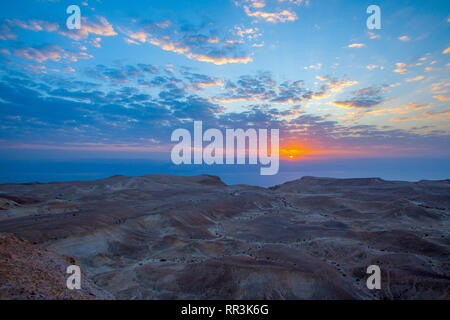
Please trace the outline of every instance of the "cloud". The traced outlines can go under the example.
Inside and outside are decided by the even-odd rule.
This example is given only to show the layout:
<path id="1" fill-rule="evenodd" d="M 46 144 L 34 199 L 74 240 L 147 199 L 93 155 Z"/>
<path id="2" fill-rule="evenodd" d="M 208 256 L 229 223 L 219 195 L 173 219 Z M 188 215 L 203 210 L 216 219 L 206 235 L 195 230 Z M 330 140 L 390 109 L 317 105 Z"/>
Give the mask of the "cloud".
<path id="1" fill-rule="evenodd" d="M 410 78 L 406 79 L 406 82 L 412 82 L 419 81 L 424 79 L 424 76 L 420 75 L 419 76 L 412 78 Z"/>
<path id="2" fill-rule="evenodd" d="M 441 53 L 444 54 L 450 53 L 450 47 L 447 48 Z"/>
<path id="3" fill-rule="evenodd" d="M 336 79 L 338 78 L 330 79 L 329 77 L 325 77 L 326 81 L 325 86 L 332 92 L 338 92 L 347 87 L 355 85 L 358 83 L 357 81 L 345 79 Z"/>
<path id="4" fill-rule="evenodd" d="M 27 47 L 16 49 L 14 51 L 14 55 L 23 59 L 32 60 L 41 63 L 49 60 L 56 62 L 65 59 L 75 62 L 81 59 L 89 59 L 93 57 L 84 52 L 73 52 L 64 50 L 60 46 L 56 45 L 45 45 L 38 47 Z"/>
<path id="5" fill-rule="evenodd" d="M 428 109 L 432 107 L 431 104 L 420 105 L 416 103 L 412 102 L 410 103 L 404 107 L 405 109 L 409 110 L 413 110 L 413 111 L 417 110 Z"/>
<path id="6" fill-rule="evenodd" d="M 333 78 L 322 76 L 316 77 L 324 82 L 320 87 L 318 91 L 313 90 L 305 87 L 303 80 L 287 81 L 277 83 L 269 72 L 260 72 L 255 75 L 247 75 L 241 76 L 237 82 L 229 81 L 225 81 L 224 90 L 225 92 L 212 98 L 216 102 L 227 103 L 251 101 L 258 101 L 268 103 L 300 103 L 304 101 L 309 101 L 315 99 L 322 99 L 328 97 L 333 93 L 336 93 L 347 87 L 357 84 L 357 82 L 352 80 Z"/>
<path id="7" fill-rule="evenodd" d="M 142 43 L 148 43 L 160 47 L 161 49 L 183 55 L 189 59 L 204 62 L 208 62 L 217 65 L 233 64 L 234 63 L 246 64 L 252 61 L 252 55 L 245 51 L 243 45 L 244 42 L 240 40 L 236 41 L 225 36 L 218 35 L 219 31 L 203 26 L 198 27 L 192 26 L 178 26 L 173 23 L 162 28 L 159 23 L 146 23 L 138 30 L 120 29 L 130 39 L 126 41 L 133 44 Z M 252 31 L 245 31 L 239 30 L 245 34 L 256 32 L 253 28 Z"/>
<path id="8" fill-rule="evenodd" d="M 101 36 L 113 36 L 117 35 L 117 34 L 113 27 L 106 18 L 99 16 L 101 17 L 97 17 L 97 21 L 94 22 L 90 21 L 86 18 L 82 18 L 81 27 L 79 30 L 73 29 L 75 30 L 61 30 L 59 33 L 64 36 L 69 37 L 69 38 L 77 41 L 88 38 L 90 34 Z"/>
<path id="9" fill-rule="evenodd" d="M 442 82 L 433 83 L 431 86 L 431 90 L 433 94 L 444 94 L 448 92 L 447 86 L 448 87 L 450 86 L 450 82 L 446 82 L 442 81 Z"/>
<path id="10" fill-rule="evenodd" d="M 90 44 L 95 47 L 97 48 L 101 48 L 100 41 L 101 43 L 101 39 L 102 38 L 98 37 L 97 38 L 90 40 Z"/>
<path id="11" fill-rule="evenodd" d="M 433 117 L 431 116 L 439 116 L 446 115 L 450 115 L 450 110 L 446 110 L 444 111 L 428 112 L 424 112 L 425 115 Z"/>
<path id="12" fill-rule="evenodd" d="M 359 43 L 354 43 L 349 45 L 348 44 L 348 48 L 360 48 L 365 47 L 365 44 Z"/>
<path id="13" fill-rule="evenodd" d="M 303 95 L 304 98 L 313 99 L 322 99 L 330 97 L 331 94 L 340 92 L 342 90 L 347 87 L 355 85 L 359 82 L 356 81 L 343 79 L 332 78 L 323 76 L 317 76 L 316 78 L 320 80 L 326 82 L 320 87 L 319 91 L 313 92 L 312 90 L 308 90 L 308 93 Z"/>
<path id="14" fill-rule="evenodd" d="M 5 24 L 1 24 L 3 25 L 0 25 L 0 40 L 13 40 L 17 39 L 17 36 L 14 34 L 12 32 L 10 28 L 10 27 Z"/>
<path id="15" fill-rule="evenodd" d="M 410 102 L 408 105 L 392 108 L 382 108 L 378 109 L 366 110 L 359 112 L 359 115 L 368 114 L 382 115 L 399 114 L 406 114 L 412 112 L 414 112 L 420 110 L 428 109 L 432 108 L 432 104 L 418 104 L 414 102 Z M 403 119 L 408 119 L 405 117 L 403 118 L 396 118 L 395 122 L 399 122 Z"/>
<path id="16" fill-rule="evenodd" d="M 92 68 L 88 68 L 84 71 L 85 75 L 98 80 L 107 80 L 111 81 L 115 83 L 126 83 L 137 79 L 142 81 L 149 75 L 157 75 L 159 68 L 153 65 L 147 64 L 138 64 L 137 66 L 129 65 L 114 67 L 107 67 L 104 65 L 99 64 Z"/>
<path id="17" fill-rule="evenodd" d="M 255 40 L 263 34 L 259 32 L 259 28 L 246 28 L 239 26 L 235 26 L 233 30 L 232 31 L 233 34 L 241 38 L 246 38 L 250 40 Z"/>
<path id="18" fill-rule="evenodd" d="M 353 96 L 350 100 L 334 101 L 331 103 L 336 106 L 353 109 L 352 108 L 362 109 L 370 108 L 375 106 L 383 102 L 383 98 L 381 96 L 382 86 L 381 88 L 371 87 L 367 87 L 353 92 Z"/>
<path id="19" fill-rule="evenodd" d="M 397 69 L 394 70 L 395 73 L 399 73 L 402 74 L 406 72 L 408 67 L 410 67 L 410 65 L 400 62 L 398 62 L 397 64 L 396 62 Z"/>
<path id="20" fill-rule="evenodd" d="M 63 52 L 62 48 L 56 45 L 47 45 L 41 48 L 36 48 L 28 47 L 16 49 L 13 54 L 21 58 L 26 59 L 34 60 L 38 62 L 44 62 L 48 60 L 57 61 L 61 60 Z"/>
<path id="21" fill-rule="evenodd" d="M 440 95 L 436 95 L 432 97 L 440 101 L 450 101 L 450 97 L 448 96 Z"/>
<path id="22" fill-rule="evenodd" d="M 368 65 L 365 67 L 369 70 L 373 70 L 378 69 L 382 70 L 385 68 L 382 66 L 380 66 L 373 64 L 369 65 Z"/>
<path id="23" fill-rule="evenodd" d="M 201 74 L 188 72 L 189 71 L 187 71 L 182 72 L 182 73 L 186 80 L 190 82 L 189 88 L 192 90 L 202 90 L 206 87 L 217 86 L 223 86 L 224 82 L 220 79 Z"/>
<path id="24" fill-rule="evenodd" d="M 34 19 L 26 21 L 23 21 L 19 19 L 6 19 L 5 21 L 8 25 L 13 26 L 19 27 L 26 30 L 39 31 L 44 31 L 53 32 L 59 29 L 59 25 L 57 23 L 53 23 L 41 20 L 34 20 Z"/>
<path id="25" fill-rule="evenodd" d="M 259 101 L 275 103 L 298 103 L 302 101 L 311 99 L 311 94 L 303 86 L 303 81 L 287 81 L 277 84 L 270 73 L 266 72 L 261 72 L 256 75 L 249 75 L 241 76 L 237 82 L 226 81 L 224 87 L 225 93 L 221 95 L 213 97 L 213 101 L 227 103 L 242 101 Z"/>
<path id="26" fill-rule="evenodd" d="M 297 20 L 298 18 L 296 14 L 293 10 L 293 7 L 302 5 L 303 4 L 308 5 L 309 1 L 295 0 L 284 0 L 272 1 L 268 2 L 260 0 L 241 0 L 234 3 L 238 6 L 242 6 L 246 15 L 250 17 L 255 18 L 255 21 L 262 21 L 275 24 L 278 23 L 292 22 Z"/>
<path id="27" fill-rule="evenodd" d="M 187 58 L 199 61 L 206 62 L 210 62 L 217 65 L 236 63 L 246 64 L 253 61 L 252 57 L 250 56 L 234 57 L 228 57 L 220 56 L 220 54 L 216 57 L 212 55 L 203 54 L 195 53 L 187 53 L 186 56 Z"/>
<path id="28" fill-rule="evenodd" d="M 405 35 L 401 36 L 398 38 L 400 41 L 406 42 L 411 40 L 410 37 L 409 37 Z"/>
<path id="29" fill-rule="evenodd" d="M 284 10 L 279 12 L 277 12 L 251 11 L 248 6 L 244 6 L 245 13 L 250 17 L 255 17 L 255 18 L 263 20 L 267 22 L 276 23 L 281 22 L 294 21 L 298 19 L 297 15 L 295 13 L 288 10 Z"/>
<path id="30" fill-rule="evenodd" d="M 420 121 L 425 120 L 421 117 L 414 116 L 412 117 L 403 117 L 393 118 L 389 120 L 392 122 L 397 122 L 414 121 Z"/>
<path id="31" fill-rule="evenodd" d="M 378 34 L 376 34 L 372 32 L 368 32 L 370 40 L 371 39 L 377 39 L 382 37 Z"/>
<path id="32" fill-rule="evenodd" d="M 17 35 L 12 32 L 11 28 L 21 28 L 26 30 L 37 31 L 44 31 L 53 32 L 59 29 L 59 25 L 56 23 L 51 23 L 46 21 L 40 20 L 33 20 L 23 21 L 19 19 L 5 19 L 3 23 L 0 26 L 0 40 L 17 40 Z"/>
<path id="33" fill-rule="evenodd" d="M 205 128 L 268 128 L 280 128 L 282 146 L 306 144 L 313 153 L 328 156 L 332 154 L 356 154 L 367 155 L 368 149 L 382 152 L 425 147 L 429 150 L 448 150 L 448 138 L 441 133 L 422 135 L 386 126 L 362 125 L 344 125 L 327 119 L 327 115 L 322 116 L 307 114 L 297 104 L 284 111 L 274 108 L 271 103 L 260 105 L 250 105 L 245 112 L 227 112 L 223 107 L 202 97 L 182 89 L 184 81 L 174 83 L 168 76 L 152 75 L 156 78 L 161 77 L 159 90 L 153 95 L 146 94 L 141 88 L 133 84 L 111 88 L 104 86 L 102 80 L 97 83 L 77 81 L 70 77 L 42 75 L 33 77 L 19 73 L 0 78 L 0 89 L 2 113 L 0 117 L 0 132 L 2 136 L 2 144 L 15 142 L 19 145 L 38 148 L 75 148 L 79 150 L 92 150 L 96 149 L 121 151 L 140 150 L 148 151 L 154 147 L 166 151 L 170 150 L 170 134 L 176 128 L 184 127 L 191 129 L 193 120 L 202 120 Z M 261 89 L 258 81 L 266 84 L 266 89 L 259 94 L 270 94 L 270 88 L 283 88 L 272 97 L 279 97 L 283 91 L 302 89 L 302 82 L 293 81 L 278 83 L 266 74 L 262 73 L 256 77 L 247 77 L 242 83 L 223 81 L 237 91 L 241 88 L 257 92 Z M 205 75 L 183 72 L 187 83 L 206 80 Z M 378 88 L 366 88 L 356 91 L 357 95 L 375 96 Z M 140 67 L 136 66 L 122 66 L 134 76 Z M 105 65 L 104 70 L 115 69 Z"/>
<path id="34" fill-rule="evenodd" d="M 131 44 L 138 45 L 140 44 L 136 41 L 128 38 L 124 38 L 124 39 L 127 44 Z"/>
<path id="35" fill-rule="evenodd" d="M 316 63 L 318 64 L 307 66 L 305 66 L 304 69 L 306 70 L 310 69 L 319 70 L 321 69 L 322 65 L 321 63 Z"/>

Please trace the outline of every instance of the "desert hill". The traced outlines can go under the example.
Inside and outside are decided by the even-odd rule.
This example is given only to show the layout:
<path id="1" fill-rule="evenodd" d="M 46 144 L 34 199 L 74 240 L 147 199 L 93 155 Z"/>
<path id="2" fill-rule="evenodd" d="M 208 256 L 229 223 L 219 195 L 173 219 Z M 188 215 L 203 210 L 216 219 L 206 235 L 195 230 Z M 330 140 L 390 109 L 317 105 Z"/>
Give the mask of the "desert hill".
<path id="1" fill-rule="evenodd" d="M 104 291 L 93 298 L 148 299 L 450 299 L 450 275 L 450 180 L 417 182 L 385 181 L 379 178 L 341 179 L 306 177 L 270 188 L 244 186 L 227 186 L 218 177 L 205 175 L 190 177 L 166 175 L 148 175 L 139 177 L 115 176 L 102 180 L 47 183 L 0 184 L 0 232 L 14 233 L 14 251 L 47 250 L 59 256 L 75 258 L 92 285 Z M 382 272 L 382 290 L 371 291 L 366 288 L 366 268 L 372 264 L 380 265 Z M 0 241 L 1 267 L 4 262 L 3 256 L 13 249 L 4 241 Z M 17 290 L 10 294 L 0 288 L 1 298 L 17 297 Z M 32 263 L 36 264 L 37 255 L 29 255 Z M 55 291 L 53 298 L 65 297 Z M 9 282 L 10 287 L 18 286 L 16 282 Z M 52 298 L 51 293 L 41 298 Z"/>

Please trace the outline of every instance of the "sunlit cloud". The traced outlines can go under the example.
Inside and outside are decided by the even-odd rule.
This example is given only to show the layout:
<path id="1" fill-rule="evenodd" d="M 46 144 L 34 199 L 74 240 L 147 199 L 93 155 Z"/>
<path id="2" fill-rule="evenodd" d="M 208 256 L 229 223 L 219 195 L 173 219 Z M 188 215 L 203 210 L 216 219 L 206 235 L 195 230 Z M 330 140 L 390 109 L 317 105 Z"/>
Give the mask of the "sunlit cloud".
<path id="1" fill-rule="evenodd" d="M 348 48 L 361 48 L 365 47 L 365 44 L 361 43 L 354 43 L 349 45 L 348 44 Z"/>
<path id="2" fill-rule="evenodd" d="M 309 1 L 297 0 L 277 0 L 278 4 L 284 4 L 285 8 L 278 8 L 278 6 L 271 8 L 268 8 L 267 1 L 257 0 L 243 0 L 239 1 L 235 1 L 236 6 L 242 6 L 246 15 L 253 18 L 257 21 L 262 21 L 272 23 L 277 23 L 292 22 L 298 20 L 297 14 L 293 10 L 293 6 L 299 6 L 303 4 L 308 5 Z M 271 1 L 271 4 L 275 2 L 276 1 Z"/>
<path id="3" fill-rule="evenodd" d="M 62 59 L 68 59 L 75 62 L 79 59 L 87 59 L 92 57 L 83 52 L 79 53 L 70 52 L 63 50 L 60 46 L 56 45 L 45 45 L 47 46 L 32 48 L 34 47 L 26 47 L 17 49 L 14 51 L 14 55 L 21 58 L 30 60 L 34 60 L 40 63 L 44 62 L 48 60 L 55 61 L 59 61 Z"/>
<path id="4" fill-rule="evenodd" d="M 379 69 L 382 70 L 385 68 L 382 66 L 380 66 L 373 64 L 369 65 L 368 66 L 367 64 L 366 69 L 371 70 Z"/>
<path id="5" fill-rule="evenodd" d="M 375 32 L 368 32 L 369 36 L 369 38 L 373 40 L 374 39 L 378 39 L 382 37 L 378 34 L 373 33 Z"/>
<path id="6" fill-rule="evenodd" d="M 333 105 L 341 107 L 350 109 L 355 108 L 370 108 L 380 104 L 383 100 L 382 95 L 381 97 L 382 88 L 368 87 L 353 92 L 353 97 L 347 100 L 335 101 L 332 102 Z"/>
<path id="7" fill-rule="evenodd" d="M 406 82 L 412 82 L 419 81 L 424 79 L 424 76 L 420 75 L 419 76 L 412 78 L 410 78 L 406 79 Z"/>
<path id="8" fill-rule="evenodd" d="M 428 112 L 424 112 L 425 115 L 433 117 L 434 116 L 449 116 L 450 114 L 450 110 L 447 110 L 445 111 Z"/>
<path id="9" fill-rule="evenodd" d="M 303 68 L 306 70 L 311 69 L 316 70 L 320 70 L 322 68 L 322 64 L 320 63 L 318 63 L 314 65 L 306 66 Z"/>
<path id="10" fill-rule="evenodd" d="M 433 83 L 431 86 L 431 90 L 433 94 L 444 94 L 448 92 L 448 87 L 450 86 L 450 82 L 446 82 L 442 81 L 443 82 Z"/>
<path id="11" fill-rule="evenodd" d="M 5 21 L 8 25 L 23 28 L 21 29 L 36 31 L 44 31 L 53 32 L 59 29 L 59 25 L 56 23 L 51 23 L 46 21 L 40 20 L 33 20 L 23 21 L 19 19 L 6 19 Z"/>
<path id="12" fill-rule="evenodd" d="M 98 17 L 96 22 L 91 21 L 86 18 L 82 18 L 81 29 L 77 30 L 61 30 L 59 33 L 64 36 L 69 37 L 69 38 L 77 41 L 88 38 L 90 34 L 101 36 L 116 36 L 117 34 L 113 27 L 106 18 L 102 17 Z"/>
<path id="13" fill-rule="evenodd" d="M 415 121 L 421 121 L 425 119 L 422 117 L 414 116 L 412 117 L 403 117 L 393 118 L 389 120 L 392 122 L 398 122 Z"/>
<path id="14" fill-rule="evenodd" d="M 440 101 L 450 101 L 450 96 L 439 95 L 436 95 L 432 97 Z"/>
<path id="15" fill-rule="evenodd" d="M 250 17 L 254 17 L 258 19 L 261 19 L 267 22 L 276 23 L 281 22 L 294 21 L 298 19 L 296 14 L 295 13 L 288 10 L 284 10 L 279 12 L 277 12 L 251 11 L 248 6 L 244 6 L 245 13 Z"/>
<path id="16" fill-rule="evenodd" d="M 157 46 L 163 50 L 172 52 L 183 55 L 189 59 L 204 62 L 208 62 L 217 65 L 221 65 L 237 63 L 246 64 L 253 61 L 252 54 L 244 53 L 240 45 L 244 43 L 243 41 L 226 38 L 222 39 L 217 36 L 199 34 L 199 30 L 193 29 L 180 38 L 176 29 L 172 30 L 166 30 L 172 23 L 166 27 L 162 28 L 156 23 L 142 26 L 142 30 L 138 31 L 133 31 L 121 28 L 120 31 L 127 35 L 126 42 L 130 44 L 147 43 Z M 256 29 L 249 29 L 243 30 L 238 28 L 236 33 L 249 34 L 256 32 Z"/>
<path id="17" fill-rule="evenodd" d="M 400 62 L 398 62 L 397 64 L 396 62 L 397 69 L 394 70 L 394 72 L 402 74 L 406 72 L 408 67 L 410 67 L 410 65 Z"/>

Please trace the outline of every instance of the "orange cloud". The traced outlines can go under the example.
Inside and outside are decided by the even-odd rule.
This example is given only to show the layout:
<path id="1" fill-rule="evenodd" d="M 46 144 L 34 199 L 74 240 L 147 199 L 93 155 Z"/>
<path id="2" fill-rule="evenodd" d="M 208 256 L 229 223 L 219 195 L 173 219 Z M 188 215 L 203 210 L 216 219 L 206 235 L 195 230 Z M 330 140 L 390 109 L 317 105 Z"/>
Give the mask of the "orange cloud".
<path id="1" fill-rule="evenodd" d="M 370 40 L 371 39 L 377 39 L 381 37 L 381 36 L 372 32 L 368 32 Z"/>
<path id="2" fill-rule="evenodd" d="M 358 82 L 357 81 L 347 80 L 340 80 L 336 81 L 332 81 L 325 83 L 332 89 L 329 89 L 333 92 L 338 92 L 345 88 L 349 86 L 352 86 L 358 84 Z"/>
<path id="3" fill-rule="evenodd" d="M 450 110 L 445 110 L 447 111 L 433 112 L 424 112 L 425 115 L 432 116 L 450 115 Z"/>
<path id="4" fill-rule="evenodd" d="M 436 95 L 432 97 L 440 101 L 450 101 L 450 97 L 442 95 Z"/>
<path id="5" fill-rule="evenodd" d="M 405 80 L 408 82 L 412 82 L 419 81 L 424 79 L 424 76 L 421 75 L 414 78 L 409 78 Z"/>
<path id="6" fill-rule="evenodd" d="M 147 39 L 148 34 L 144 32 L 137 32 L 135 33 L 130 33 L 128 36 L 133 39 L 136 40 L 138 40 L 144 43 L 148 40 Z"/>
<path id="7" fill-rule="evenodd" d="M 431 86 L 431 91 L 435 94 L 444 94 L 448 92 L 448 88 L 447 90 L 446 87 L 450 86 L 450 83 L 440 82 L 436 83 L 433 83 Z"/>
<path id="8" fill-rule="evenodd" d="M 397 62 L 399 63 L 396 63 L 397 69 L 394 70 L 394 72 L 403 74 L 404 73 L 406 72 L 408 67 L 409 67 L 409 65 L 401 62 Z"/>
<path id="9" fill-rule="evenodd" d="M 251 12 L 248 6 L 244 6 L 245 13 L 249 16 L 264 20 L 267 22 L 276 23 L 281 22 L 294 21 L 298 19 L 296 14 L 295 13 L 288 10 L 284 10 L 279 12 L 271 12 L 257 11 Z"/>
<path id="10" fill-rule="evenodd" d="M 187 57 L 194 60 L 213 63 L 217 65 L 220 65 L 232 63 L 239 63 L 246 64 L 253 61 L 252 57 L 248 56 L 244 57 L 219 57 L 217 58 L 210 56 L 205 55 L 201 54 L 190 53 L 186 54 L 186 58 Z"/>
<path id="11" fill-rule="evenodd" d="M 412 102 L 405 106 L 405 109 L 410 110 L 418 110 L 430 108 L 432 107 L 431 104 L 421 105 L 419 105 L 413 102 Z"/>

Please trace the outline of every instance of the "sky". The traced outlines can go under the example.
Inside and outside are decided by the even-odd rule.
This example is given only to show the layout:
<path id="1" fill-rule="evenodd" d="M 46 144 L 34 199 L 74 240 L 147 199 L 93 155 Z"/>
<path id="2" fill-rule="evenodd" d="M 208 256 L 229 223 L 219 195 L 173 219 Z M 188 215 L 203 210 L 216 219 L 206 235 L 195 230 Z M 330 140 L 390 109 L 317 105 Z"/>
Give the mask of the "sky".
<path id="1" fill-rule="evenodd" d="M 0 182 L 46 181 L 100 178 L 115 174 L 138 175 L 154 173 L 195 174 L 219 174 L 226 182 L 271 185 L 307 175 L 342 177 L 376 176 L 388 179 L 416 180 L 450 178 L 450 78 L 450 1 L 255 0 L 183 1 L 18 0 L 0 2 Z M 263 178 L 253 166 L 175 166 L 170 162 L 171 134 L 177 128 L 192 129 L 195 120 L 202 121 L 204 128 L 264 128 L 280 130 L 280 172 L 277 177 Z M 74 4 L 81 8 L 81 30 L 67 29 L 67 7 Z M 366 8 L 374 4 L 381 8 L 381 29 L 368 29 Z"/>

